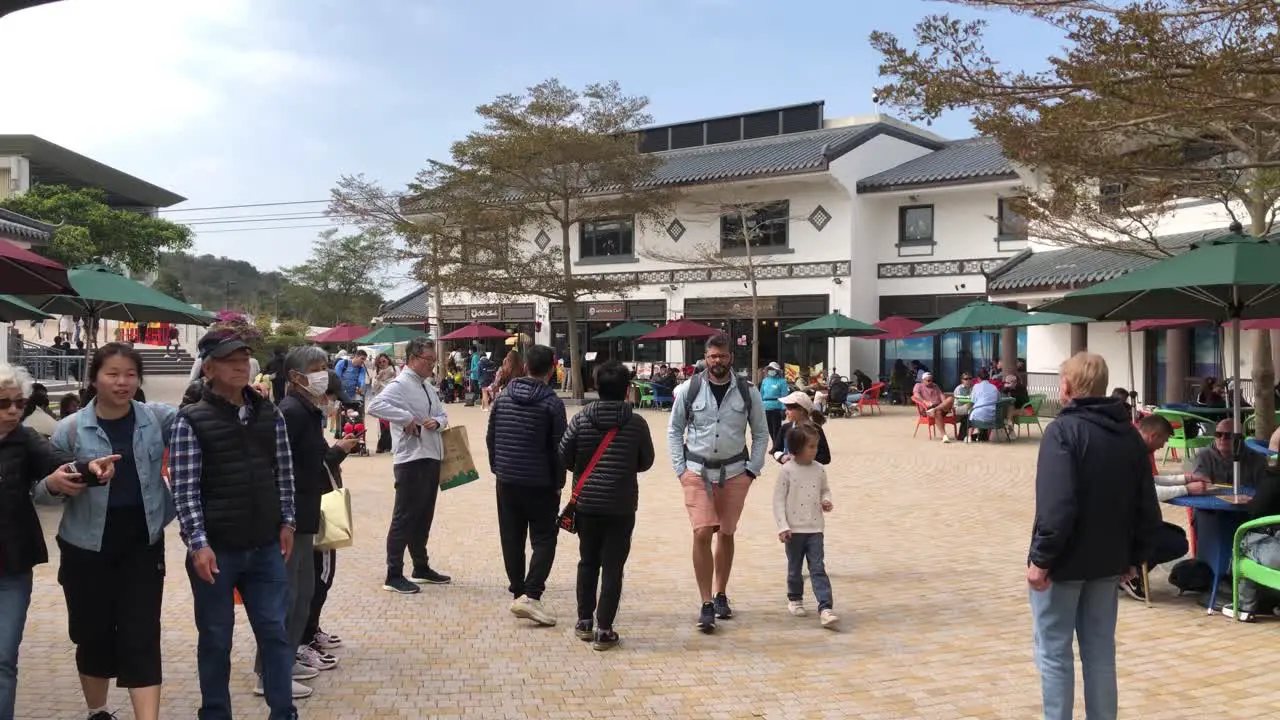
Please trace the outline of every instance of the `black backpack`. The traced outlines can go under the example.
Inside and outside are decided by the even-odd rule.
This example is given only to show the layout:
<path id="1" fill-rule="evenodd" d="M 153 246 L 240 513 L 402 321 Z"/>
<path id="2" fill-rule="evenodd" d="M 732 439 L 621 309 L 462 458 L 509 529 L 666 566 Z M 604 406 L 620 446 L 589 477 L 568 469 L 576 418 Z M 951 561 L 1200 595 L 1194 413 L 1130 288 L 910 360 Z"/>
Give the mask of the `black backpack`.
<path id="1" fill-rule="evenodd" d="M 1185 559 L 1173 565 L 1169 578 L 1171 584 L 1178 588 L 1180 595 L 1187 592 L 1198 593 L 1212 590 L 1214 576 L 1211 566 L 1202 560 L 1194 559 Z"/>

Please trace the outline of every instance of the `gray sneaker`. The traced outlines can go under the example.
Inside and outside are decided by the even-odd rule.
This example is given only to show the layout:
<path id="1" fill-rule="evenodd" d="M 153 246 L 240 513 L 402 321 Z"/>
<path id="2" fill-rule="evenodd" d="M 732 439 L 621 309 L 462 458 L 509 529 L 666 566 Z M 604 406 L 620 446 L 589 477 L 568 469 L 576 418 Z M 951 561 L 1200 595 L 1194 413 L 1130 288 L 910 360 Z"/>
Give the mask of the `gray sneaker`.
<path id="1" fill-rule="evenodd" d="M 306 698 L 312 695 L 315 690 L 294 680 L 292 683 L 292 699 L 301 699 Z M 255 695 L 260 697 L 265 695 L 262 678 L 259 675 L 253 691 Z"/>
<path id="2" fill-rule="evenodd" d="M 521 596 L 511 605 L 511 611 L 516 617 L 531 620 L 541 626 L 555 626 L 557 621 L 555 616 L 550 610 L 546 608 L 540 600 L 531 599 L 526 596 Z"/>

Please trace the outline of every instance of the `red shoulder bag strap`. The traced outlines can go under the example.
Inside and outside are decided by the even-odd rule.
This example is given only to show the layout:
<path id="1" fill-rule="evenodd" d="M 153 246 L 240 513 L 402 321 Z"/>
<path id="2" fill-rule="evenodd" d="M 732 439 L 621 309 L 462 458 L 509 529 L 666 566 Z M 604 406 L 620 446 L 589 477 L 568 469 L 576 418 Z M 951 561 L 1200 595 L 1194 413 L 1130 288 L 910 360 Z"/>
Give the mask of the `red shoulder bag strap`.
<path id="1" fill-rule="evenodd" d="M 582 489 L 589 477 L 618 432 L 618 428 L 611 428 L 607 433 L 591 459 L 576 483 L 571 496 L 571 501 L 576 503 Z"/>

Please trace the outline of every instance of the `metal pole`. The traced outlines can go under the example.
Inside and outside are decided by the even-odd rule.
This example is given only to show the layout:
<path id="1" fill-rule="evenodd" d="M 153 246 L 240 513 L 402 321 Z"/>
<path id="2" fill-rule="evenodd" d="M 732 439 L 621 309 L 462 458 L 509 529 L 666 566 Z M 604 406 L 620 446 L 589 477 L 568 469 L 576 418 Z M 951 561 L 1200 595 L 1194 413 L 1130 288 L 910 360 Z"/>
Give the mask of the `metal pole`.
<path id="1" fill-rule="evenodd" d="M 1238 496 L 1240 492 L 1240 483 L 1241 467 L 1240 454 L 1242 450 L 1242 427 L 1240 362 L 1240 311 L 1238 287 L 1232 287 L 1232 303 L 1231 310 L 1233 385 L 1232 393 L 1233 417 L 1233 434 L 1232 438 L 1233 454 L 1233 494 Z"/>
<path id="2" fill-rule="evenodd" d="M 1125 326 L 1127 345 L 1127 354 L 1129 383 L 1128 388 L 1133 395 L 1132 397 L 1136 397 L 1136 392 L 1133 355 L 1131 321 L 1126 321 Z M 1131 419 L 1136 420 L 1137 413 L 1136 398 L 1131 404 Z"/>

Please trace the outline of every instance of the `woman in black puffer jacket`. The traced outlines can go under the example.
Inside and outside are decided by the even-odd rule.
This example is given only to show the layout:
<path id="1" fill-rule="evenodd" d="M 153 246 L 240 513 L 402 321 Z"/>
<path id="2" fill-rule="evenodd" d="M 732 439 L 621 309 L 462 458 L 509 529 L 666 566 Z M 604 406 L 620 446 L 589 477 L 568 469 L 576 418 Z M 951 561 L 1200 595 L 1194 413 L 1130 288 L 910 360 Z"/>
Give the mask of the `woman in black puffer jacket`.
<path id="1" fill-rule="evenodd" d="M 621 595 L 624 566 L 629 554 L 638 501 L 638 474 L 651 468 L 654 461 L 654 448 L 648 425 L 625 400 L 631 377 L 630 371 L 618 361 L 609 361 L 595 368 L 594 379 L 601 399 L 588 405 L 571 420 L 560 444 L 560 453 L 566 468 L 573 472 L 574 488 L 607 438 L 609 443 L 590 472 L 577 497 L 576 521 L 580 543 L 580 559 L 577 576 L 578 621 L 574 632 L 581 640 L 592 640 L 594 649 L 607 650 L 620 641 L 613 625 Z"/>

